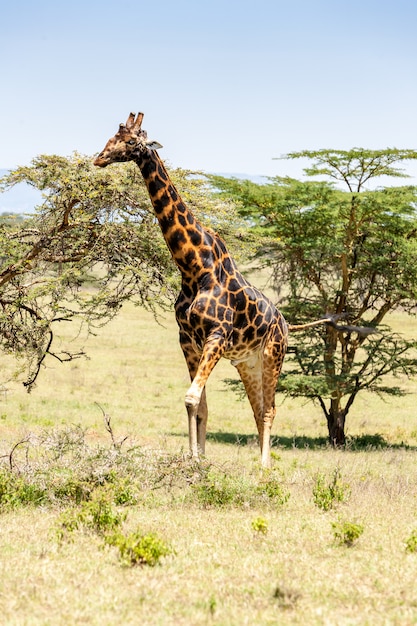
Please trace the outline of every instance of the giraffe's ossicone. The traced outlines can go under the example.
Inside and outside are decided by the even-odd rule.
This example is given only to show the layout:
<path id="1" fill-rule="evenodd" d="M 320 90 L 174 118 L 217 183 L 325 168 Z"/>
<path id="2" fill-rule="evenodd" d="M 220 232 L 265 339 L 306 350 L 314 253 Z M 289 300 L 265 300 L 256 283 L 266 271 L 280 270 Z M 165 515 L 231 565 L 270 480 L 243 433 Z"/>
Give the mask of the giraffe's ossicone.
<path id="1" fill-rule="evenodd" d="M 170 179 L 166 169 L 156 150 L 162 146 L 156 142 L 148 140 L 146 132 L 141 129 L 143 114 L 131 114 L 94 161 L 95 165 L 103 167 L 116 162 L 134 161 L 141 170 L 154 210 L 167 245 L 182 276 L 182 286 L 174 309 L 179 328 L 179 338 L 192 381 L 185 398 L 188 417 L 190 450 L 195 459 L 204 454 L 208 413 L 205 390 L 206 383 L 214 367 L 221 357 L 227 358 L 237 368 L 252 407 L 258 431 L 263 466 L 270 466 L 270 434 L 275 415 L 275 392 L 287 346 L 288 327 L 282 315 L 271 301 L 243 277 L 229 253 L 223 240 L 212 230 L 203 226 L 186 206 Z"/>

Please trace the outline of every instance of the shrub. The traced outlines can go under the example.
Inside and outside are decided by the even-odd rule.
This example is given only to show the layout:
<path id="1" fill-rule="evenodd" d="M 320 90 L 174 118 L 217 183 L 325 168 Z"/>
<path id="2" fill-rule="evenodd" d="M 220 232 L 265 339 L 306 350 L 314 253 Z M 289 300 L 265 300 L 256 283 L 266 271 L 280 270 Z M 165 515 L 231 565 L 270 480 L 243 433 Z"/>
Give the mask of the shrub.
<path id="1" fill-rule="evenodd" d="M 282 505 L 286 503 L 290 497 L 290 493 L 282 487 L 281 476 L 269 471 L 268 471 L 264 473 L 257 489 L 258 494 L 267 496 L 267 498 L 277 504 Z"/>
<path id="2" fill-rule="evenodd" d="M 261 517 L 257 517 L 252 521 L 251 525 L 253 530 L 258 534 L 263 534 L 263 535 L 267 534 L 268 530 L 268 525 L 267 521 L 263 518 Z"/>
<path id="3" fill-rule="evenodd" d="M 359 538 L 362 534 L 364 530 L 363 526 L 360 524 L 354 523 L 347 521 L 340 521 L 332 523 L 334 537 L 335 541 L 340 545 L 345 545 L 349 547 L 353 545 Z"/>
<path id="4" fill-rule="evenodd" d="M 0 469 L 0 509 L 30 504 L 39 505 L 45 501 L 47 495 L 43 487 L 31 481 L 29 477 L 21 476 L 15 474 L 11 471 L 6 469 Z"/>
<path id="5" fill-rule="evenodd" d="M 331 482 L 326 482 L 326 478 L 324 474 L 319 473 L 316 477 L 315 485 L 313 489 L 313 498 L 316 505 L 323 510 L 327 511 L 333 508 L 336 503 L 346 501 L 350 495 L 350 489 L 348 484 L 342 482 L 340 470 L 336 468 L 330 481 Z"/>
<path id="6" fill-rule="evenodd" d="M 241 505 L 250 499 L 250 491 L 242 480 L 235 479 L 227 474 L 209 471 L 206 477 L 200 482 L 192 486 L 193 493 L 196 497 L 199 504 L 206 508 L 213 507 L 223 507 L 229 505 Z"/>
<path id="7" fill-rule="evenodd" d="M 94 532 L 100 535 L 105 535 L 112 532 L 119 527 L 126 517 L 113 508 L 112 504 L 107 495 L 107 493 L 87 502 L 83 502 L 79 508 L 75 509 L 69 509 L 61 514 L 58 523 L 57 538 L 61 541 L 71 533 L 77 530 L 86 530 Z"/>
<path id="8" fill-rule="evenodd" d="M 52 490 L 53 498 L 61 502 L 65 502 L 67 503 L 72 502 L 79 504 L 84 501 L 88 501 L 91 497 L 94 487 L 89 481 L 78 478 L 73 475 L 68 475 L 67 477 L 63 478 L 56 484 L 52 484 Z"/>
<path id="9" fill-rule="evenodd" d="M 411 534 L 406 541 L 405 546 L 406 551 L 410 553 L 417 553 L 417 529 L 414 529 Z"/>
<path id="10" fill-rule="evenodd" d="M 153 567 L 159 563 L 161 558 L 172 553 L 171 547 L 166 544 L 164 540 L 157 535 L 152 533 L 148 534 L 143 534 L 138 531 L 125 535 L 118 533 L 106 538 L 106 543 L 118 548 L 120 560 L 125 566 L 148 565 Z"/>
<path id="11" fill-rule="evenodd" d="M 263 505 L 283 505 L 291 495 L 284 489 L 281 483 L 281 474 L 276 471 L 263 471 L 260 480 L 252 476 L 240 475 L 235 475 L 211 469 L 196 482 L 192 485 L 191 498 L 195 499 L 201 505 L 206 508 L 213 507 L 239 506 L 252 507 Z"/>

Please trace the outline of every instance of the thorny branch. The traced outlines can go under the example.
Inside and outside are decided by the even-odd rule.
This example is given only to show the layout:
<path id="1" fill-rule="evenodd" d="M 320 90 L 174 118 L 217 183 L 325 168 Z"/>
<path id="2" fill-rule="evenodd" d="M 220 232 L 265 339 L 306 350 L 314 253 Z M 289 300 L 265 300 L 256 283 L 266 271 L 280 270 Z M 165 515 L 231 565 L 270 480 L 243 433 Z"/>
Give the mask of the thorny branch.
<path id="1" fill-rule="evenodd" d="M 123 444 L 130 438 L 127 436 L 123 437 L 120 441 L 117 441 L 114 432 L 111 422 L 111 416 L 105 412 L 101 405 L 97 402 L 94 403 L 99 407 L 99 409 L 102 411 L 105 428 L 110 435 L 114 449 L 120 451 Z"/>

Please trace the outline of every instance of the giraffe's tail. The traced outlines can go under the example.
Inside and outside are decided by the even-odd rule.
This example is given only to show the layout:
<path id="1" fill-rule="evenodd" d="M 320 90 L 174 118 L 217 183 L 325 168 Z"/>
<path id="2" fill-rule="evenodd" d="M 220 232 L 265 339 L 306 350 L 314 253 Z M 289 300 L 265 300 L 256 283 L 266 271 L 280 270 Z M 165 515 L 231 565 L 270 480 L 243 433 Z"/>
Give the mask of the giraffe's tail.
<path id="1" fill-rule="evenodd" d="M 343 324 L 337 324 L 337 320 L 344 316 L 342 315 L 327 315 L 327 316 L 319 320 L 303 324 L 288 324 L 288 330 L 291 332 L 296 332 L 320 325 L 326 324 L 341 332 L 352 333 L 356 332 L 360 335 L 365 336 L 378 332 L 375 328 L 363 326 L 355 326 Z"/>

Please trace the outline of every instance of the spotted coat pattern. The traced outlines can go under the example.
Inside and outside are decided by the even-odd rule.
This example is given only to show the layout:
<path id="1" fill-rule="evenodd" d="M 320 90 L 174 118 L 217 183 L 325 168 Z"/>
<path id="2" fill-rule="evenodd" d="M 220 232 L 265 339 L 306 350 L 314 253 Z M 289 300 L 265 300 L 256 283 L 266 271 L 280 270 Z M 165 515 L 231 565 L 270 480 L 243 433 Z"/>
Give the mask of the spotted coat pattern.
<path id="1" fill-rule="evenodd" d="M 190 449 L 194 458 L 204 453 L 208 413 L 205 390 L 206 383 L 214 367 L 221 357 L 227 358 L 237 368 L 252 407 L 258 431 L 263 465 L 270 466 L 270 433 L 275 414 L 275 389 L 286 351 L 288 328 L 283 316 L 266 296 L 243 277 L 219 235 L 203 226 L 186 206 L 171 181 L 165 167 L 156 150 L 160 144 L 148 140 L 146 132 L 141 129 L 143 114 L 130 113 L 126 124 L 121 124 L 115 136 L 108 141 L 104 149 L 93 162 L 102 168 L 114 162 L 134 161 L 141 170 L 154 210 L 167 245 L 182 277 L 182 286 L 174 309 L 179 329 L 179 338 L 192 381 L 185 398 L 188 416 Z"/>

